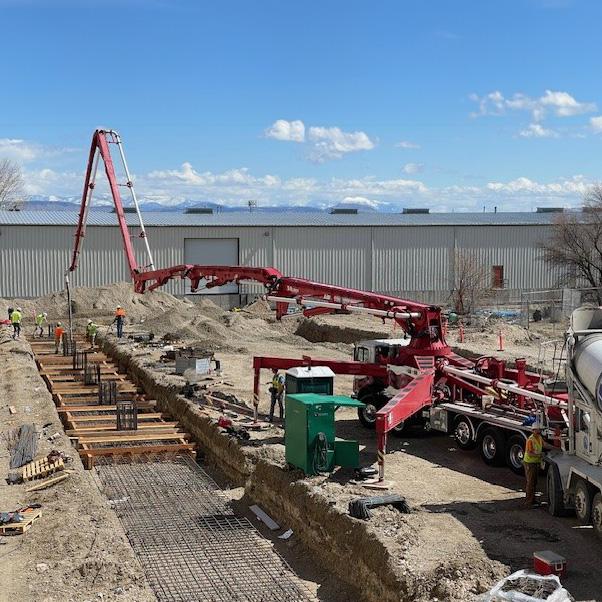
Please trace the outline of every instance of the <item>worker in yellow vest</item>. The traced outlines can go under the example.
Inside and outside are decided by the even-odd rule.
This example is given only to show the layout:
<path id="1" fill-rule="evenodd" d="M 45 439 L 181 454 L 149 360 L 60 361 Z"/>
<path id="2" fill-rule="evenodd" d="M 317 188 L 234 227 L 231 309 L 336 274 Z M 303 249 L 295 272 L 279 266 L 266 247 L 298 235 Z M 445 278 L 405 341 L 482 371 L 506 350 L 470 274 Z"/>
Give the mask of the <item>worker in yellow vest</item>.
<path id="1" fill-rule="evenodd" d="M 542 438 L 541 431 L 541 425 L 538 421 L 531 426 L 532 434 L 527 438 L 523 459 L 526 481 L 526 491 L 525 506 L 530 507 L 536 506 L 535 499 L 535 494 L 537 486 L 538 474 L 541 464 L 544 458 L 544 449 L 550 449 L 553 447 Z"/>
<path id="2" fill-rule="evenodd" d="M 21 325 L 22 317 L 22 311 L 19 307 L 12 311 L 11 318 L 11 322 L 13 329 L 13 339 L 20 338 Z"/>
<path id="3" fill-rule="evenodd" d="M 277 368 L 273 368 L 273 376 L 270 384 L 269 391 L 271 395 L 271 403 L 269 417 L 269 422 L 273 422 L 273 417 L 276 403 L 278 402 L 279 408 L 279 417 L 282 422 L 284 416 L 283 403 L 283 399 L 285 387 L 285 381 L 284 376 L 280 374 Z"/>
<path id="4" fill-rule="evenodd" d="M 86 337 L 91 344 L 92 351 L 95 347 L 95 341 L 98 330 L 98 326 L 90 318 L 87 323 L 86 330 Z"/>
<path id="5" fill-rule="evenodd" d="M 33 336 L 36 337 L 36 336 L 43 337 L 44 332 L 44 328 L 43 328 L 47 321 L 47 313 L 44 312 L 36 314 L 35 319 L 35 327 Z"/>

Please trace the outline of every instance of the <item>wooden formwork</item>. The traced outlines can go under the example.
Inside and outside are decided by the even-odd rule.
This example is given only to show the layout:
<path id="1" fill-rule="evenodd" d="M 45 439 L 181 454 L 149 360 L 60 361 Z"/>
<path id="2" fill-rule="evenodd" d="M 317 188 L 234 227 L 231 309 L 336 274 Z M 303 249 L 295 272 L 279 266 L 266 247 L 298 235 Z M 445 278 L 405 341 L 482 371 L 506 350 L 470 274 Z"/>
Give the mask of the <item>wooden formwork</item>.
<path id="1" fill-rule="evenodd" d="M 88 361 L 98 363 L 100 367 L 101 382 L 116 381 L 117 401 L 136 401 L 138 416 L 137 430 L 117 430 L 117 405 L 99 405 L 98 384 L 86 385 L 83 381 L 83 369 L 74 369 L 72 357 L 55 354 L 53 341 L 35 339 L 30 341 L 40 373 L 53 397 L 58 412 L 67 434 L 77 448 L 86 469 L 92 468 L 96 457 L 103 456 L 128 456 L 152 454 L 185 453 L 195 455 L 195 445 L 190 440 L 190 435 L 166 415 L 155 410 L 155 400 L 148 399 L 143 390 L 132 382 L 104 353 L 97 351 L 88 353 Z M 78 346 L 86 343 L 78 340 Z"/>

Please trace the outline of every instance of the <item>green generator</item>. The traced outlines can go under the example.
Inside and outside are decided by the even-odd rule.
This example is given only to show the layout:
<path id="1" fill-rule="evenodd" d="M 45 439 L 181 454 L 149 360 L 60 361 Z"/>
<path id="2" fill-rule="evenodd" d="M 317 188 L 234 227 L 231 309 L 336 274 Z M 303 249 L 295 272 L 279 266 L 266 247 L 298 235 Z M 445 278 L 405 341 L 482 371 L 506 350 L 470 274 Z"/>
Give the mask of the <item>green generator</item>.
<path id="1" fill-rule="evenodd" d="M 291 393 L 286 395 L 285 453 L 286 461 L 291 465 L 301 469 L 308 475 L 314 475 L 320 472 L 331 472 L 335 466 L 359 468 L 359 445 L 357 441 L 339 439 L 335 437 L 335 411 L 340 407 L 359 407 L 364 405 L 357 400 L 346 396 L 323 395 L 315 393 Z"/>

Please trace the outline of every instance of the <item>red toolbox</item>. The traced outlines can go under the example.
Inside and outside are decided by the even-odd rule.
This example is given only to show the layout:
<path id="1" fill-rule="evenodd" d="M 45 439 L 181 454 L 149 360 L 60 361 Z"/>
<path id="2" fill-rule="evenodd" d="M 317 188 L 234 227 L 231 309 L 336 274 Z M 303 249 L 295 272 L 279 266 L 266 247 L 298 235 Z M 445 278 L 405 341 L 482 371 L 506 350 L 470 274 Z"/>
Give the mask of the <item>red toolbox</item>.
<path id="1" fill-rule="evenodd" d="M 548 575 L 552 574 L 561 577 L 566 574 L 566 559 L 553 551 L 547 550 L 542 551 L 537 551 L 533 553 L 534 569 L 539 575 Z"/>

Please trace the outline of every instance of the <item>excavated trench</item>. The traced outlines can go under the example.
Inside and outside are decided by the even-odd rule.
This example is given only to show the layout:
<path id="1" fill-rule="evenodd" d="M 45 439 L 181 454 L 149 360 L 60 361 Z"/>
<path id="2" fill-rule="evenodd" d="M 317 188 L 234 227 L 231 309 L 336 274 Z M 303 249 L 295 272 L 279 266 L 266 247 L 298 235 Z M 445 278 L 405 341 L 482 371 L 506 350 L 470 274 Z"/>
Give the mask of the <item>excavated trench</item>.
<path id="1" fill-rule="evenodd" d="M 358 592 L 357 598 L 372 602 L 394 602 L 433 599 L 436 585 L 415 572 L 399 570 L 385 543 L 371 530 L 366 522 L 355 519 L 335 507 L 317 487 L 303 478 L 298 471 L 287 471 L 281 462 L 271 457 L 260 447 L 242 447 L 234 440 L 223 435 L 215 423 L 203 409 L 179 394 L 179 387 L 160 383 L 152 371 L 130 355 L 127 347 L 105 339 L 104 349 L 149 395 L 156 399 L 160 409 L 169 412 L 197 441 L 205 457 L 236 487 L 244 487 L 246 497 L 261 506 L 280 523 L 289 526 L 310 552 L 316 562 Z"/>

